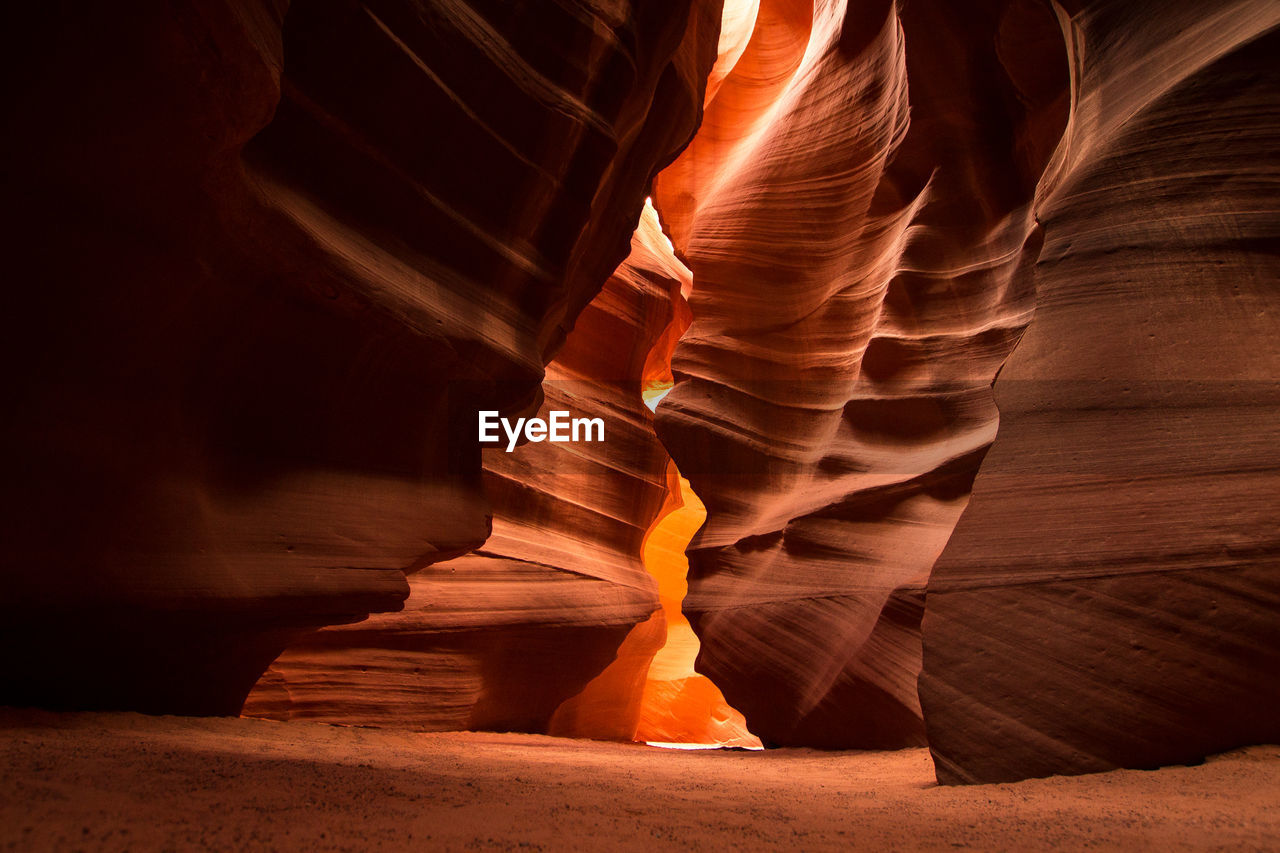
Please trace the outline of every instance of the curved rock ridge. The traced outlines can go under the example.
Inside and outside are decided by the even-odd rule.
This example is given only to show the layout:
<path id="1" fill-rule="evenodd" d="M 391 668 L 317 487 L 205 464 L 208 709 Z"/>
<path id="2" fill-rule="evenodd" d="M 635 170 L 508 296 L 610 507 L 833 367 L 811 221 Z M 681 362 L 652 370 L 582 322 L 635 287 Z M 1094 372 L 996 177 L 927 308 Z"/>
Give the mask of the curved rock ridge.
<path id="1" fill-rule="evenodd" d="M 672 462 L 668 467 L 669 511 L 656 521 L 645 540 L 643 554 L 645 567 L 658 581 L 659 595 L 667 628 L 666 641 L 653 657 L 647 672 L 634 739 L 651 743 L 686 743 L 760 749 L 761 743 L 749 730 L 742 714 L 727 704 L 718 686 L 694 668 L 700 644 L 682 610 L 687 591 L 688 560 L 684 549 L 707 517 L 704 505 Z"/>
<path id="2" fill-rule="evenodd" d="M 710 99 L 696 139 L 656 183 L 655 200 L 679 252 L 693 272 L 692 325 L 675 351 L 676 386 L 658 409 L 658 434 L 707 507 L 708 519 L 691 544 L 688 613 L 703 645 L 697 663 L 766 743 L 830 747 L 895 747 L 925 743 L 917 689 L 924 582 L 966 502 L 969 486 L 997 425 L 990 383 L 1032 316 L 1031 274 L 1041 239 L 1031 212 L 1035 188 L 1066 122 L 1068 69 L 1056 18 L 1035 2 L 863 4 L 761 0 L 752 38 Z"/>
<path id="3" fill-rule="evenodd" d="M 645 533 L 639 554 L 645 571 L 656 581 L 661 608 L 627 635 L 612 663 L 577 694 L 560 706 L 550 723 L 550 734 L 657 743 L 684 743 L 759 748 L 761 742 L 749 732 L 742 714 L 728 705 L 718 687 L 693 669 L 699 643 L 682 611 L 688 565 L 684 549 L 706 517 L 704 506 L 663 450 L 665 485 L 663 504 Z M 633 254 L 621 270 L 638 264 L 668 282 L 672 313 L 666 326 L 649 349 L 641 376 L 642 382 L 638 399 L 653 410 L 674 384 L 670 363 L 675 346 L 690 324 L 687 299 L 693 285 L 690 271 L 675 257 L 673 244 L 664 234 L 653 206 L 647 203 L 633 242 Z M 731 29 L 721 37 L 720 56 L 710 78 L 717 79 L 716 69 L 734 58 L 736 33 Z M 735 9 L 726 9 L 726 20 L 733 21 Z"/>
<path id="4" fill-rule="evenodd" d="M 1059 13 L 1073 68 L 1071 120 L 1036 204 L 1046 241 L 1035 271 L 1036 318 L 994 385 L 1002 417 L 999 434 L 977 478 L 971 500 L 929 581 L 920 692 L 939 782 L 997 782 L 1034 776 L 1187 763 L 1245 744 L 1280 742 L 1280 547 L 1275 520 L 1280 512 L 1280 260 L 1280 188 L 1274 162 L 1280 142 L 1280 8 L 1269 2 L 1096 2 L 1075 3 Z"/>
<path id="5" fill-rule="evenodd" d="M 487 730 L 545 732 L 556 709 L 610 663 L 634 624 L 651 613 L 653 594 L 644 595 L 626 584 L 606 582 L 528 562 L 472 554 L 430 568 L 409 577 L 411 592 L 403 612 L 374 615 L 358 624 L 325 628 L 291 644 L 269 667 L 250 693 L 243 708 L 246 716 L 429 730 Z"/>
<path id="6" fill-rule="evenodd" d="M 640 391 L 654 369 L 651 351 L 673 345 L 672 326 L 684 327 L 682 289 L 688 274 L 670 255 L 651 207 L 646 207 L 629 256 L 582 313 L 559 355 L 547 367 L 541 418 L 554 409 L 605 420 L 604 442 L 527 443 L 510 453 L 492 449 L 485 453 L 485 488 L 493 509 L 492 534 L 478 553 L 427 567 L 409 578 L 411 593 L 403 612 L 375 616 L 359 624 L 325 629 L 286 648 L 250 695 L 246 715 L 423 729 L 495 729 L 631 739 L 622 729 L 640 700 L 649 663 L 666 638 L 656 583 L 642 564 L 642 547 L 651 524 L 668 509 L 667 454 L 658 441 Z M 614 670 L 570 710 L 551 716 L 608 666 Z M 621 667 L 640 681 L 613 675 Z"/>
<path id="7" fill-rule="evenodd" d="M 1 702 L 234 714 L 263 667 L 300 631 L 400 608 L 409 590 L 404 573 L 477 547 L 490 533 L 474 428 L 477 407 L 529 412 L 538 405 L 543 366 L 623 256 L 653 174 L 689 140 L 698 120 L 718 35 L 719 2 L 534 2 L 266 1 L 240 3 L 40 4 L 15 11 L 9 23 L 24 39 L 4 59 L 16 88 L 3 140 L 9 180 L 10 330 L 3 343 L 10 400 L 4 420 Z M 606 505 L 589 540 L 612 523 Z"/>

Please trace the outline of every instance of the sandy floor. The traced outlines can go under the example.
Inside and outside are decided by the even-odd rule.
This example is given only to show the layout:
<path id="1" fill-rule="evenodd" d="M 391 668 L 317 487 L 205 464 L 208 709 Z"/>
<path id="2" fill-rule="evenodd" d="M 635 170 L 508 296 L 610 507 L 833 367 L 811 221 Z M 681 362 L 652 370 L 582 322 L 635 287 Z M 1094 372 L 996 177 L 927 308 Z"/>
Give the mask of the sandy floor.
<path id="1" fill-rule="evenodd" d="M 961 788 L 937 788 L 927 752 L 823 753 L 801 750 L 761 752 L 688 752 L 531 736 L 480 734 L 421 734 L 251 720 L 159 718 L 127 714 L 57 714 L 0 709 L 0 846 L 12 850 L 357 849 L 709 849 L 788 848 L 1072 850 L 1076 848 L 1280 850 L 1280 747 L 1259 747 L 1214 759 L 1202 766 Z"/>

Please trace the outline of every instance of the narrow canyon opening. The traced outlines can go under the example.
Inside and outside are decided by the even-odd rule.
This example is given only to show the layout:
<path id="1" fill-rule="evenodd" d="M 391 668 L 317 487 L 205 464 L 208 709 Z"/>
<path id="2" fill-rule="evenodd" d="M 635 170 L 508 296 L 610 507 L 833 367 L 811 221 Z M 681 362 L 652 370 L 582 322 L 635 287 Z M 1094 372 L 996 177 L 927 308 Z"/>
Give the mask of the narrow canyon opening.
<path id="1" fill-rule="evenodd" d="M 283 3 L 21 4 L 6 158 L 11 169 L 0 706 L 155 714 L 155 719 L 83 717 L 84 743 L 145 730 L 166 740 L 199 730 L 252 758 L 231 793 L 253 799 L 264 737 L 299 747 L 287 775 L 323 786 L 349 771 L 359 835 L 370 792 L 399 790 L 407 764 L 364 761 L 372 727 L 390 754 L 416 740 L 394 732 L 519 733 L 434 739 L 480 757 L 497 783 L 460 800 L 488 833 L 501 811 L 522 831 L 576 810 L 600 839 L 601 811 L 643 803 L 656 840 L 695 839 L 715 823 L 795 845 L 794 828 L 737 792 L 732 803 L 698 777 L 698 757 L 634 747 L 781 748 L 762 761 L 717 754 L 713 771 L 756 788 L 766 806 L 778 792 L 771 775 L 813 782 L 808 767 L 862 773 L 857 758 L 785 750 L 915 750 L 913 777 L 948 786 L 1195 763 L 1239 746 L 1280 743 L 1280 4 L 1266 0 L 293 0 Z M 608 755 L 606 781 L 641 782 L 689 807 L 686 837 L 660 797 L 594 785 L 527 787 L 507 758 Z M 40 793 L 49 760 L 12 775 L 18 821 L 44 826 L 22 799 Z M 59 808 L 45 848 L 72 838 L 107 812 L 95 796 L 82 817 Z M 329 792 L 269 785 L 313 829 L 315 801 Z M 171 726 L 158 715 L 235 716 L 313 723 L 284 731 L 244 719 Z M 821 800 L 847 825 L 849 789 L 787 793 L 790 804 Z M 471 772 L 428 762 L 411 775 L 427 788 Z M 109 767 L 98 793 L 115 795 L 131 775 Z M 556 416 L 600 428 L 558 438 Z M 491 447 L 490 416 L 518 425 Z M 435 822 L 415 790 L 406 814 Z"/>
<path id="2" fill-rule="evenodd" d="M 657 583 L 661 608 L 629 632 L 613 663 L 558 709 L 551 722 L 550 733 L 581 734 L 583 713 L 599 718 L 606 708 L 619 719 L 603 728 L 635 741 L 668 748 L 763 748 L 761 740 L 749 731 L 744 715 L 728 703 L 716 683 L 695 668 L 700 642 L 683 610 L 689 565 L 686 548 L 707 517 L 706 507 L 669 455 L 665 471 L 666 495 L 661 509 L 644 536 L 640 552 L 644 569 Z M 688 301 L 694 285 L 692 271 L 676 256 L 674 244 L 665 232 L 651 196 L 645 200 L 633 239 L 633 253 L 637 244 L 679 284 L 670 291 L 672 317 L 646 356 L 641 378 L 641 396 L 652 416 L 675 383 L 671 363 L 678 342 L 693 321 Z M 720 84 L 741 58 L 756 29 L 761 0 L 728 0 L 723 4 L 716 60 L 708 77 L 704 105 L 711 103 Z"/>
<path id="3" fill-rule="evenodd" d="M 687 593 L 689 564 L 685 549 L 706 519 L 706 508 L 670 456 L 665 467 L 666 496 L 640 547 L 643 566 L 657 583 L 661 608 L 631 630 L 620 648 L 617 659 L 576 696 L 567 701 L 558 713 L 565 734 L 580 728 L 567 720 L 584 707 L 611 708 L 623 717 L 613 734 L 652 745 L 676 748 L 763 748 L 759 739 L 749 732 L 744 716 L 728 704 L 719 688 L 695 667 L 700 643 L 681 607 Z M 672 311 L 670 322 L 657 338 L 645 359 L 640 391 L 646 408 L 652 415 L 674 384 L 671 362 L 675 346 L 692 321 L 688 301 L 693 284 L 692 273 L 675 255 L 673 245 L 665 235 L 651 199 L 646 199 L 634 240 L 657 258 L 663 267 L 673 272 L 679 284 L 671 289 Z M 553 717 L 552 732 L 558 729 Z"/>
<path id="4" fill-rule="evenodd" d="M 749 731 L 744 715 L 728 703 L 719 687 L 707 676 L 695 670 L 700 642 L 682 608 L 688 589 L 689 562 L 686 549 L 707 517 L 706 507 L 671 458 L 666 469 L 667 497 L 664 507 L 645 537 L 642 549 L 643 567 L 658 581 L 661 615 L 666 625 L 665 641 L 650 663 L 641 698 L 636 740 L 659 746 L 679 748 L 720 747 L 763 749 L 760 739 Z M 693 274 L 675 254 L 675 247 L 664 231 L 652 198 L 647 198 L 638 228 L 650 234 L 648 242 L 664 261 L 680 273 L 681 289 L 673 295 L 675 310 L 671 325 L 650 352 L 644 368 L 642 395 L 646 406 L 656 415 L 657 408 L 676 383 L 671 367 L 676 345 L 693 320 L 688 301 L 694 285 Z M 724 0 L 716 61 L 709 76 L 705 103 L 709 103 L 721 82 L 741 57 L 755 30 L 761 0 Z"/>
<path id="5" fill-rule="evenodd" d="M 762 750 L 762 742 L 749 731 L 744 716 L 729 704 L 712 680 L 696 671 L 695 665 L 700 643 L 681 607 L 688 590 L 687 575 L 689 566 L 685 548 L 706 518 L 706 508 L 672 461 L 667 472 L 670 486 L 669 510 L 655 524 L 645 542 L 643 556 L 645 568 L 657 579 L 666 627 L 666 641 L 653 658 L 643 690 L 637 739 L 656 746 L 679 747 L 734 747 Z"/>

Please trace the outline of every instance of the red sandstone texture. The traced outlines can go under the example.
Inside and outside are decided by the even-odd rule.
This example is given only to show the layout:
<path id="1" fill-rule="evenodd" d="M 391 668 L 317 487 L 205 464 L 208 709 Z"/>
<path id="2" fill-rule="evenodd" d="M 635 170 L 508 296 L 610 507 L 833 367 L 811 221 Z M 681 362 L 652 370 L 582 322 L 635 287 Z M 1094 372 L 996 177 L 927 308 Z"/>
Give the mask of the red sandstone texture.
<path id="1" fill-rule="evenodd" d="M 1280 83 L 1275 58 L 1280 48 L 1280 10 L 1274 3 L 1095 2 L 1061 17 L 1073 69 L 1071 120 L 1037 197 L 1046 240 L 1035 270 L 1036 317 L 994 386 L 1002 417 L 998 436 L 978 476 L 970 504 L 932 573 L 924 621 L 924 668 L 919 686 L 938 776 L 944 782 L 1000 781 L 1038 775 L 1182 763 L 1241 744 L 1280 741 L 1280 425 L 1279 202 L 1275 155 L 1280 148 Z"/>
<path id="2" fill-rule="evenodd" d="M 1066 119 L 1067 68 L 1055 17 L 1034 3 L 933 4 L 818 5 L 764 0 L 742 57 L 713 93 L 696 140 L 658 180 L 655 197 L 693 274 L 693 324 L 675 353 L 676 388 L 658 410 L 660 435 L 708 508 L 708 521 L 692 544 L 689 612 L 703 643 L 699 664 L 766 742 L 834 747 L 897 747 L 926 742 L 915 683 L 920 667 L 919 623 L 929 571 L 964 506 L 970 484 L 997 425 L 989 385 L 1029 321 L 1033 307 L 1031 271 L 1041 240 L 1031 212 L 1034 189 Z"/>
<path id="3" fill-rule="evenodd" d="M 435 728 L 492 727 L 627 738 L 642 730 L 646 672 L 667 631 L 640 549 L 671 495 L 666 457 L 637 392 L 671 354 L 676 387 L 657 410 L 656 433 L 705 505 L 708 518 L 691 545 L 687 613 L 703 644 L 698 665 L 766 743 L 830 747 L 930 746 L 941 782 L 991 781 L 1178 762 L 1280 735 L 1275 517 L 1279 506 L 1276 141 L 1279 9 L 1261 0 L 914 1 L 733 3 L 723 21 L 718 3 L 299 2 L 145 5 L 126 16 L 104 4 L 24 9 L 10 23 L 23 42 L 4 59 L 17 88 L 3 150 L 10 174 L 10 329 L 3 342 L 11 399 L 4 422 L 1 702 L 233 714 L 260 672 L 292 641 L 254 693 L 249 710 L 271 716 Z M 608 413 L 605 444 L 493 450 L 482 477 L 475 411 L 530 412 Z M 654 175 L 691 139 L 651 188 L 666 229 L 688 270 L 627 243 Z M 677 346 L 681 304 L 688 292 L 693 322 Z"/>
<path id="4" fill-rule="evenodd" d="M 642 383 L 658 349 L 669 352 L 674 336 L 684 272 L 670 256 L 651 211 L 648 223 L 633 235 L 630 255 L 581 314 L 563 349 L 547 368 L 541 417 L 553 409 L 606 421 L 603 442 L 528 443 L 513 450 L 489 449 L 484 454 L 486 491 L 493 511 L 493 532 L 478 553 L 430 566 L 410 577 L 411 593 L 403 612 L 378 615 L 356 625 L 329 628 L 292 644 L 273 664 L 250 695 L 244 713 L 280 719 L 317 719 L 335 723 L 392 725 L 425 730 L 484 729 L 547 732 L 554 712 L 618 657 L 619 648 L 638 623 L 648 626 L 630 643 L 644 649 L 627 668 L 637 686 L 618 684 L 560 714 L 553 730 L 563 735 L 632 738 L 648 663 L 666 638 L 663 619 L 647 624 L 659 607 L 657 584 L 641 564 L 641 543 L 667 501 L 667 455 L 654 434 L 651 413 L 642 400 Z"/>
<path id="5" fill-rule="evenodd" d="M 658 433 L 707 505 L 709 520 L 692 544 L 689 613 L 703 643 L 699 664 L 766 742 L 822 746 L 902 746 L 929 740 L 942 782 L 987 781 L 1194 760 L 1217 749 L 1280 739 L 1275 522 L 1280 500 L 1277 421 L 1276 188 L 1275 4 L 989 3 L 811 4 L 764 1 L 739 63 L 713 88 L 699 136 L 658 180 L 655 198 L 693 275 L 693 325 L 675 352 L 676 388 L 658 410 Z M 996 388 L 1005 418 L 970 512 L 951 538 L 999 420 L 989 387 L 1003 366 Z"/>
<path id="6" fill-rule="evenodd" d="M 21 42 L 5 56 L 7 78 L 17 84 L 6 124 L 8 298 L 4 448 L 1 702 L 235 714 L 252 683 L 287 641 L 309 628 L 399 609 L 410 591 L 404 574 L 479 546 L 490 533 L 474 427 L 477 407 L 525 413 L 538 405 L 543 370 L 578 315 L 622 259 L 653 174 L 688 141 L 696 125 L 718 32 L 718 2 L 556 3 L 516 7 L 497 3 L 300 0 L 292 2 L 38 4 L 13 13 L 8 24 Z"/>

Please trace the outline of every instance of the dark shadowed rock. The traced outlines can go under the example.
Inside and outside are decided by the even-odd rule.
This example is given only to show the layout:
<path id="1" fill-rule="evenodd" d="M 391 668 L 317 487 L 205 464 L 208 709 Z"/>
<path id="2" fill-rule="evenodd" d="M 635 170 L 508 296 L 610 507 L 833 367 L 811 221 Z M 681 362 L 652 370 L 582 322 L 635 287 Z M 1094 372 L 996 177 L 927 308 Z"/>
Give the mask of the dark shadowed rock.
<path id="1" fill-rule="evenodd" d="M 5 129 L 8 329 L 2 340 L 8 400 L 1 439 L 6 471 L 0 491 L 4 702 L 235 714 L 246 690 L 292 632 L 398 609 L 409 592 L 404 573 L 477 547 L 490 532 L 474 429 L 477 407 L 527 411 L 537 406 L 543 365 L 623 256 L 652 176 L 689 139 L 696 125 L 718 29 L 718 2 L 504 4 L 451 2 L 169 3 L 48 3 L 15 12 L 8 27 L 21 36 L 4 61 L 14 93 Z"/>

